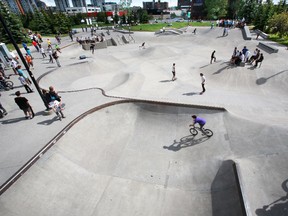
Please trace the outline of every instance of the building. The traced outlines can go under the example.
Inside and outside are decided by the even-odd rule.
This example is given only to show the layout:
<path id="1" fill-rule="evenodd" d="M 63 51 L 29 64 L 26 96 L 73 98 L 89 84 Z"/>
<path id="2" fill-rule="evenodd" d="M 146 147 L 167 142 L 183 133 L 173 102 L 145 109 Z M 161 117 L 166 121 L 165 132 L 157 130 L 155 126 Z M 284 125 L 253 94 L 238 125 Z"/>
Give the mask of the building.
<path id="1" fill-rule="evenodd" d="M 119 5 L 115 2 L 106 2 L 104 3 L 103 4 L 103 11 L 110 11 L 114 12 L 115 11 L 119 11 Z"/>
<path id="2" fill-rule="evenodd" d="M 99 7 L 94 7 L 89 6 L 85 7 L 70 7 L 66 8 L 66 12 L 69 14 L 85 13 L 91 14 L 99 12 L 101 12 L 101 8 Z"/>
<path id="3" fill-rule="evenodd" d="M 87 6 L 86 1 L 87 0 L 72 0 L 73 7 L 86 7 Z"/>
<path id="4" fill-rule="evenodd" d="M 36 0 L 4 0 L 8 6 L 10 10 L 14 13 L 19 14 L 25 14 L 30 12 L 34 13 L 36 9 L 37 11 L 38 9 L 38 7 L 36 2 L 34 1 Z"/>
<path id="5" fill-rule="evenodd" d="M 60 11 L 65 12 L 66 10 L 66 8 L 70 7 L 70 5 L 69 0 L 55 0 L 55 4 L 58 11 Z"/>
<path id="6" fill-rule="evenodd" d="M 168 8 L 168 2 L 160 2 L 160 0 L 157 1 L 159 2 L 155 2 L 155 0 L 151 1 L 153 2 L 143 2 L 143 9 L 148 10 L 167 10 Z"/>
<path id="7" fill-rule="evenodd" d="M 105 0 L 91 0 L 91 4 L 94 6 L 101 7 L 103 7 L 101 6 L 105 4 Z"/>
<path id="8" fill-rule="evenodd" d="M 185 11 L 186 12 L 190 11 L 191 13 L 191 18 L 194 19 L 198 19 L 203 17 L 204 16 L 203 12 L 204 8 L 204 0 L 178 0 L 178 8 Z M 191 12 L 191 8 L 192 6 L 192 10 Z"/>

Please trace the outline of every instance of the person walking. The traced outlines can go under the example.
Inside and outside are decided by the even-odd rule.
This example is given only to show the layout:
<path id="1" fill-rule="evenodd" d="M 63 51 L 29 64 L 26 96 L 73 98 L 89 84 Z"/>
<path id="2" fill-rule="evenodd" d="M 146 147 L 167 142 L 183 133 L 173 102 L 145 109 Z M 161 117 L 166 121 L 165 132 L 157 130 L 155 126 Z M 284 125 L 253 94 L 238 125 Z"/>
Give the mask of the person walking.
<path id="1" fill-rule="evenodd" d="M 200 93 L 201 95 L 206 91 L 205 86 L 206 79 L 204 75 L 202 74 L 204 73 L 200 73 L 201 78 L 202 92 Z"/>
<path id="2" fill-rule="evenodd" d="M 212 65 L 213 58 L 215 63 L 216 61 L 215 52 L 217 51 L 214 50 L 211 55 L 210 65 L 211 63 Z"/>
<path id="3" fill-rule="evenodd" d="M 26 53 L 25 58 L 27 63 L 29 67 L 29 70 L 31 65 L 33 70 L 34 68 L 32 57 L 27 54 Z"/>
<path id="4" fill-rule="evenodd" d="M 47 56 L 45 52 L 45 50 L 42 46 L 40 49 L 41 55 L 42 53 L 43 58 L 46 58 Z"/>
<path id="5" fill-rule="evenodd" d="M 92 43 L 91 42 L 90 49 L 92 53 L 93 54 L 94 54 L 95 46 L 95 45 L 96 44 Z"/>
<path id="6" fill-rule="evenodd" d="M 35 115 L 30 104 L 29 105 L 29 101 L 24 97 L 21 97 L 21 95 L 20 91 L 18 91 L 14 94 L 18 97 L 14 98 L 15 102 L 19 107 L 24 112 L 25 116 L 26 119 L 30 119 L 34 118 Z"/>
<path id="7" fill-rule="evenodd" d="M 176 72 L 175 63 L 173 63 L 172 69 L 172 73 L 173 77 L 172 75 L 172 81 L 175 81 L 177 79 L 176 76 Z"/>
<path id="8" fill-rule="evenodd" d="M 0 102 L 0 118 L 2 118 L 6 115 L 8 114 L 5 108 L 2 106 L 1 101 Z M 0 95 L 1 97 L 1 92 Z"/>
<path id="9" fill-rule="evenodd" d="M 57 64 L 58 67 L 61 67 L 61 65 L 59 61 L 59 55 L 58 57 L 57 52 L 55 49 L 52 54 L 52 56 L 55 60 Z"/>
<path id="10" fill-rule="evenodd" d="M 69 36 L 71 39 L 72 42 L 73 40 L 73 34 L 71 29 L 69 32 Z"/>
<path id="11" fill-rule="evenodd" d="M 37 52 L 41 52 L 40 51 L 38 44 L 35 40 L 32 40 L 32 44 L 35 48 L 37 51 Z"/>
<path id="12" fill-rule="evenodd" d="M 51 47 L 47 49 L 50 60 L 49 58 L 49 63 L 52 62 L 50 63 L 54 63 L 53 60 L 52 54 L 53 54 L 52 48 Z"/>
<path id="13" fill-rule="evenodd" d="M 19 75 L 19 78 L 18 78 L 20 82 L 24 87 L 26 89 L 27 93 L 32 93 L 33 91 L 33 90 L 30 86 L 30 85 L 23 76 Z"/>
<path id="14" fill-rule="evenodd" d="M 21 68 L 21 65 L 18 65 L 17 67 L 17 71 L 18 75 L 24 77 L 26 81 L 30 86 L 32 83 L 30 79 L 28 77 L 23 71 Z"/>
<path id="15" fill-rule="evenodd" d="M 61 52 L 61 50 L 58 44 L 55 44 L 55 48 L 57 52 L 58 51 L 60 54 Z"/>

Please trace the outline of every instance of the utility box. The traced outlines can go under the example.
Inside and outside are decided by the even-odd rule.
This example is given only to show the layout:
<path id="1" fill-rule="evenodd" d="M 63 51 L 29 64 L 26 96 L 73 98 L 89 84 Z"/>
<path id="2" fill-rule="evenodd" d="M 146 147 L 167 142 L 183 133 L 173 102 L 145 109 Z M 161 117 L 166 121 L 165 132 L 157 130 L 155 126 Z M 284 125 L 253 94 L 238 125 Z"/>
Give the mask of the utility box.
<path id="1" fill-rule="evenodd" d="M 12 56 L 9 51 L 5 43 L 0 43 L 0 58 L 1 62 L 6 66 L 4 67 L 9 67 L 10 65 L 9 58 L 12 58 Z"/>

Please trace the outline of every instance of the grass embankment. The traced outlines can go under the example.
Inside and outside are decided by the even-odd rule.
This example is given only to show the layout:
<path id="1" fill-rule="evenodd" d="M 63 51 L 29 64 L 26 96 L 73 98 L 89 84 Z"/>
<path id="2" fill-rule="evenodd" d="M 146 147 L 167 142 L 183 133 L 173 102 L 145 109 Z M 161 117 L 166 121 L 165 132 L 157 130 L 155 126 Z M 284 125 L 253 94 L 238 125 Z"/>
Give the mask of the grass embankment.
<path id="1" fill-rule="evenodd" d="M 269 39 L 278 43 L 284 45 L 288 47 L 288 36 L 285 36 L 281 38 L 280 39 L 279 35 L 275 34 L 269 34 Z"/>

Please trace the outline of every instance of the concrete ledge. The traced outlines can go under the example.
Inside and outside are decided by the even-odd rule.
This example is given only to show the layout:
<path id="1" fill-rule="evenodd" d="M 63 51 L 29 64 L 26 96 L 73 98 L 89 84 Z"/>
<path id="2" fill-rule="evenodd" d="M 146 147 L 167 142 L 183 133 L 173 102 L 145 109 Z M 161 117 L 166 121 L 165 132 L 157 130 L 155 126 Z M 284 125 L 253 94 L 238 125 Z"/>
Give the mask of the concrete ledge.
<path id="1" fill-rule="evenodd" d="M 244 28 L 242 28 L 243 39 L 244 38 L 246 40 L 251 40 L 252 38 L 250 31 L 248 26 L 244 26 Z"/>
<path id="2" fill-rule="evenodd" d="M 123 34 L 133 34 L 134 32 L 122 29 L 114 29 L 115 32 L 119 32 Z"/>
<path id="3" fill-rule="evenodd" d="M 255 34 L 259 34 L 262 38 L 267 39 L 269 38 L 269 35 L 263 32 L 258 29 L 254 31 L 257 33 Z"/>
<path id="4" fill-rule="evenodd" d="M 105 41 L 101 42 L 95 44 L 95 49 L 102 49 L 107 48 L 107 42 Z"/>
<path id="5" fill-rule="evenodd" d="M 116 41 L 112 38 L 109 39 L 105 42 L 107 42 L 107 46 L 117 46 L 117 45 Z"/>
<path id="6" fill-rule="evenodd" d="M 122 37 L 121 37 L 123 42 L 126 44 L 130 43 L 129 42 L 125 37 L 123 34 Z"/>
<path id="7" fill-rule="evenodd" d="M 276 48 L 273 46 L 269 44 L 261 42 L 259 42 L 258 47 L 261 48 L 262 48 L 271 53 L 277 53 L 278 52 L 278 48 Z"/>

